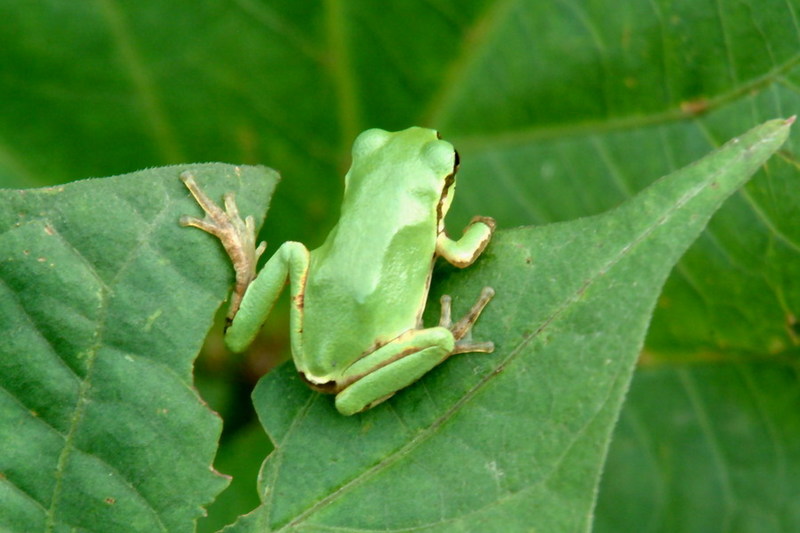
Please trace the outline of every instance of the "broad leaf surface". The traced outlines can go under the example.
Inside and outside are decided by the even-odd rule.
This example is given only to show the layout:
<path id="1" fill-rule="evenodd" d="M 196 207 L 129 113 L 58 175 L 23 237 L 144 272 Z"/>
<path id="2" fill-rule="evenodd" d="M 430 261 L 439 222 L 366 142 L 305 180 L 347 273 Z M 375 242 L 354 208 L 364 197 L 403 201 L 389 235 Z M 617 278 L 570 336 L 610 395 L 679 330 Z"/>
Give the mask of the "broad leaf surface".
<path id="1" fill-rule="evenodd" d="M 211 469 L 222 422 L 198 397 L 192 382 L 192 363 L 231 277 L 230 268 L 218 244 L 208 234 L 178 226 L 179 215 L 200 213 L 177 176 L 190 169 L 217 199 L 225 189 L 239 192 L 244 213 L 263 211 L 278 178 L 269 168 L 209 164 L 155 169 L 111 178 L 87 180 L 50 188 L 27 190 L 0 190 L 0 488 L 0 530 L 9 532 L 58 531 L 193 531 L 194 522 L 227 482 Z"/>
<path id="2" fill-rule="evenodd" d="M 799 410 L 800 394 L 795 373 L 782 366 L 760 362 L 742 361 L 730 364 L 682 365 L 640 369 L 637 373 L 608 460 L 607 469 L 615 474 L 614 483 L 603 482 L 594 530 L 603 533 L 634 531 L 646 533 L 681 531 L 712 533 L 733 531 L 759 533 L 800 531 L 800 469 Z"/>
<path id="3" fill-rule="evenodd" d="M 596 486 L 606 451 L 661 286 L 676 261 L 702 230 L 711 215 L 785 140 L 789 125 L 780 120 L 766 123 L 691 166 L 661 180 L 621 206 L 605 214 L 562 223 L 506 231 L 497 236 L 478 266 L 463 274 L 453 274 L 438 290 L 457 295 L 463 309 L 484 285 L 498 291 L 474 333 L 478 339 L 491 335 L 497 347 L 495 353 L 458 356 L 427 376 L 414 387 L 366 413 L 349 418 L 337 416 L 329 398 L 308 390 L 289 364 L 262 379 L 253 396 L 259 415 L 276 448 L 262 468 L 260 490 L 265 504 L 230 531 L 318 530 L 545 531 L 578 531 L 590 528 Z"/>
<path id="4" fill-rule="evenodd" d="M 112 175 L 172 163 L 213 160 L 270 165 L 284 174 L 266 229 L 272 247 L 289 238 L 316 245 L 336 218 L 349 147 L 356 133 L 369 127 L 400 128 L 413 124 L 436 127 L 460 149 L 462 160 L 459 189 L 450 221 L 454 233 L 475 213 L 495 216 L 503 228 L 564 220 L 604 212 L 637 193 L 654 180 L 696 159 L 738 133 L 772 117 L 793 115 L 799 108 L 800 0 L 591 1 L 447 0 L 297 2 L 293 0 L 82 2 L 0 0 L 0 184 L 7 187 L 43 185 L 86 176 Z M 749 360 L 786 374 L 788 379 L 762 388 L 753 374 L 754 396 L 795 394 L 800 307 L 800 193 L 794 143 L 790 140 L 781 154 L 747 186 L 728 201 L 667 280 L 646 340 L 646 360 L 696 374 L 696 387 L 705 389 L 704 374 Z M 229 398 L 243 398 L 264 365 L 258 360 L 232 379 L 217 372 L 205 380 Z M 620 494 L 614 469 L 604 474 L 599 513 L 613 515 L 625 509 L 615 498 L 603 505 L 603 493 Z M 675 457 L 690 461 L 695 446 L 711 446 L 710 433 L 698 433 L 698 440 L 664 443 Z M 287 347 L 285 322 L 276 315 L 260 348 Z M 753 417 L 745 427 L 749 438 L 780 445 Z M 725 506 L 708 506 L 709 521 L 724 525 Z M 248 405 L 230 403 L 226 423 L 248 411 Z M 776 426 L 792 428 L 791 413 L 777 413 Z M 797 455 L 781 455 L 787 470 L 800 464 Z M 755 463 L 771 460 L 760 446 L 750 458 Z M 725 501 L 750 501 L 752 492 L 735 493 Z M 678 483 L 705 483 L 703 478 L 686 476 Z M 661 435 L 643 428 L 657 448 Z M 235 518 L 238 509 L 226 508 L 220 513 Z M 751 366 L 735 366 L 747 375 Z"/>

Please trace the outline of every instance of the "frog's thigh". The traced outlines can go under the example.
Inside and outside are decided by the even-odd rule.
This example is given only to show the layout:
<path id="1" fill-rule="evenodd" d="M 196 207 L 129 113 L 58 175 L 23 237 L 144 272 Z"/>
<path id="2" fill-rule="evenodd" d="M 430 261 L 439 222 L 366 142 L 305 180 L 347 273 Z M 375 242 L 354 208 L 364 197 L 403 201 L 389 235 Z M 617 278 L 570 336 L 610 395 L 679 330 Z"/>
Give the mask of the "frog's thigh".
<path id="1" fill-rule="evenodd" d="M 455 347 L 452 333 L 447 328 L 435 327 L 410 332 L 400 340 L 386 344 L 351 367 L 359 374 L 366 373 L 361 378 L 354 382 L 336 396 L 336 407 L 342 414 L 349 415 L 363 410 L 387 398 L 397 391 L 411 384 L 449 356 Z M 371 372 L 367 367 L 381 367 Z"/>

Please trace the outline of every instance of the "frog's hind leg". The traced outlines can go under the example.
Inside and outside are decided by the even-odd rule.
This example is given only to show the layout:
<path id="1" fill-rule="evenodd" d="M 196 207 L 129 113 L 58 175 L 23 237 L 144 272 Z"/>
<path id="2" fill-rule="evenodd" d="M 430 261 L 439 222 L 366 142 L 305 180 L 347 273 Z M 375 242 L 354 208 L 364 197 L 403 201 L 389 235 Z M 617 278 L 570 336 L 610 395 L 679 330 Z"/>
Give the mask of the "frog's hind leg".
<path id="1" fill-rule="evenodd" d="M 340 383 L 343 388 L 336 397 L 336 407 L 342 414 L 350 415 L 372 407 L 387 399 L 397 391 L 411 384 L 453 354 L 469 352 L 492 352 L 494 347 L 491 342 L 472 342 L 470 335 L 471 327 L 494 295 L 494 290 L 488 287 L 483 290 L 479 299 L 462 319 L 452 324 L 450 297 L 442 297 L 442 313 L 439 326 L 425 329 L 412 329 L 365 355 L 346 370 Z"/>
<path id="2" fill-rule="evenodd" d="M 451 297 L 448 295 L 443 295 L 440 300 L 441 304 L 440 326 L 448 329 L 451 331 L 456 342 L 452 354 L 474 352 L 480 352 L 489 353 L 494 350 L 494 346 L 492 342 L 477 342 L 473 341 L 471 335 L 472 331 L 472 327 L 477 320 L 483 310 L 496 293 L 491 287 L 484 287 L 479 298 L 463 318 L 453 325 L 451 313 Z"/>
<path id="3" fill-rule="evenodd" d="M 410 330 L 357 361 L 345 372 L 342 383 L 345 387 L 336 397 L 336 407 L 342 414 L 349 415 L 368 409 L 387 399 L 397 391 L 413 383 L 448 357 L 455 346 L 455 341 L 450 330 L 440 327 L 418 330 Z"/>

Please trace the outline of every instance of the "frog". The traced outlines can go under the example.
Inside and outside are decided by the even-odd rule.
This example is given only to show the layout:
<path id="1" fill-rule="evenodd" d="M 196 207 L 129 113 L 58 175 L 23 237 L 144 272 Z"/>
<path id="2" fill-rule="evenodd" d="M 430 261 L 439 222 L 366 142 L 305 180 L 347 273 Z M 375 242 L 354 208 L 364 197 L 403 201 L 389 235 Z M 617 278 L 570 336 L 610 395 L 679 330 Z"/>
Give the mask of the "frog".
<path id="1" fill-rule="evenodd" d="M 198 228 L 218 237 L 231 258 L 236 275 L 236 285 L 231 300 L 224 342 L 234 352 L 243 351 L 253 342 L 287 282 L 290 287 L 290 344 L 294 363 L 302 379 L 316 391 L 335 395 L 334 405 L 342 415 L 352 415 L 374 407 L 406 387 L 455 354 L 471 352 L 493 353 L 493 342 L 472 340 L 472 327 L 495 293 L 493 288 L 484 286 L 477 300 L 461 319 L 452 321 L 452 297 L 443 295 L 438 326 L 424 327 L 423 322 L 435 262 L 440 257 L 459 269 L 472 265 L 489 244 L 496 227 L 493 217 L 474 216 L 458 239 L 450 239 L 445 230 L 445 218 L 454 197 L 459 159 L 458 152 L 433 129 L 414 127 L 394 132 L 371 128 L 358 135 L 353 144 L 351 166 L 346 175 L 339 219 L 320 246 L 310 251 L 301 242 L 284 241 L 256 275 L 256 264 L 266 245 L 254 246 L 256 236 L 252 217 L 241 219 L 232 193 L 224 195 L 224 210 L 205 194 L 190 171 L 181 174 L 182 181 L 205 213 L 205 217 L 182 216 L 179 224 Z"/>

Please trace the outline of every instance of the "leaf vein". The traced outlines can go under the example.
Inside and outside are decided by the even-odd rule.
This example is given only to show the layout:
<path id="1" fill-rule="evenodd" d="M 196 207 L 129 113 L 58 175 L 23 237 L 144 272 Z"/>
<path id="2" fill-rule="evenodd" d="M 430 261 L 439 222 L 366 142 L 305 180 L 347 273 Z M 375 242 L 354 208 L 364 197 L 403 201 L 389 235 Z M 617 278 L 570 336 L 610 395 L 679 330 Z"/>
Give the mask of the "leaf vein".
<path id="1" fill-rule="evenodd" d="M 145 62 L 137 48 L 137 44 L 128 28 L 122 12 L 114 0 L 96 0 L 102 9 L 107 24 L 117 46 L 121 59 L 128 68 L 133 85 L 138 94 L 156 145 L 165 161 L 175 163 L 185 159 L 174 131 L 164 109 L 152 76 L 145 66 Z"/>
<path id="2" fill-rule="evenodd" d="M 471 38 L 462 40 L 469 45 L 462 46 L 460 53 L 456 54 L 448 66 L 443 67 L 444 74 L 440 77 L 441 81 L 437 91 L 431 97 L 427 105 L 419 118 L 418 123 L 443 127 L 447 121 L 447 117 L 458 102 L 463 89 L 469 85 L 466 81 L 484 49 L 500 30 L 500 24 L 509 17 L 513 7 L 519 3 L 517 0 L 505 0 L 488 3 L 488 7 L 484 13 L 476 18 L 475 22 L 471 28 L 465 32 Z"/>
<path id="3" fill-rule="evenodd" d="M 489 151 L 495 151 L 499 148 L 532 144 L 557 139 L 607 133 L 647 127 L 671 122 L 684 121 L 695 117 L 696 113 L 678 105 L 649 115 L 638 115 L 570 123 L 562 125 L 535 126 L 493 134 L 468 135 L 454 138 L 453 142 L 463 150 L 478 154 Z M 756 93 L 775 83 L 786 83 L 782 76 L 800 63 L 800 51 L 762 76 L 753 78 L 747 83 L 740 84 L 728 91 L 707 99 L 707 110 L 710 111 L 743 97 L 751 97 Z"/>

